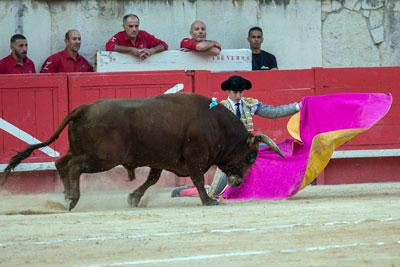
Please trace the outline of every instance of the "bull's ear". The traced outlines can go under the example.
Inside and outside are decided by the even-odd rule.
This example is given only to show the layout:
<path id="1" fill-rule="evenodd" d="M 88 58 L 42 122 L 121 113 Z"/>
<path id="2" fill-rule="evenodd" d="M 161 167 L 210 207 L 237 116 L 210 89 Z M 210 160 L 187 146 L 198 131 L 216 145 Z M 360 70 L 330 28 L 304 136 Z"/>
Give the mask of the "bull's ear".
<path id="1" fill-rule="evenodd" d="M 273 140 L 267 136 L 262 134 L 258 135 L 257 134 L 254 138 L 254 141 L 258 143 L 263 143 L 267 144 L 270 148 L 283 158 L 285 158 L 285 157 L 279 148 Z"/>

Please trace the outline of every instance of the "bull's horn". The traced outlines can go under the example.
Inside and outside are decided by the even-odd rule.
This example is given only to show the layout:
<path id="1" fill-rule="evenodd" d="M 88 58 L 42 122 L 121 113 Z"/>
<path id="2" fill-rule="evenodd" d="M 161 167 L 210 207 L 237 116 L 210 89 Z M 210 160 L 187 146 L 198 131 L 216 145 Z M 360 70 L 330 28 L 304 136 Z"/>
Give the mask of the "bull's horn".
<path id="1" fill-rule="evenodd" d="M 259 142 L 262 142 L 270 146 L 270 148 L 283 158 L 285 158 L 285 157 L 279 148 L 273 140 L 267 136 L 262 134 L 260 134 L 255 136 L 255 140 Z"/>

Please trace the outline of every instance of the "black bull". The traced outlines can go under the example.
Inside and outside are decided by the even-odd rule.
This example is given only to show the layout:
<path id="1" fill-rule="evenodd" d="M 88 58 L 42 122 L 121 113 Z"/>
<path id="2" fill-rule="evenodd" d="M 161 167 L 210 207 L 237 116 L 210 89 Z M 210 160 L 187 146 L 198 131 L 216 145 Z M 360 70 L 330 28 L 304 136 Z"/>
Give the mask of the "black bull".
<path id="1" fill-rule="evenodd" d="M 281 153 L 272 140 L 262 134 L 254 136 L 246 130 L 241 121 L 231 112 L 220 104 L 209 110 L 210 98 L 193 94 L 171 94 L 142 99 L 103 99 L 88 105 L 82 105 L 69 114 L 48 141 L 28 146 L 25 150 L 12 157 L 4 172 L 6 178 L 16 166 L 36 149 L 47 146 L 56 140 L 65 127 L 69 124 L 69 150 L 67 154 L 56 161 L 56 167 L 64 186 L 65 199 L 70 210 L 75 207 L 80 197 L 80 174 L 85 173 L 95 173 L 108 170 L 118 165 L 123 165 L 128 172 L 130 179 L 134 179 L 134 172 L 136 167 L 147 166 L 151 168 L 146 181 L 129 195 L 128 201 L 131 206 L 137 206 L 146 189 L 157 182 L 163 169 L 181 176 L 190 176 L 199 193 L 203 205 L 209 205 L 214 202 L 207 194 L 204 188 L 204 173 L 213 165 L 217 165 L 228 177 L 229 185 L 239 185 L 247 171 L 256 159 L 260 142 L 266 143 L 279 154 Z"/>

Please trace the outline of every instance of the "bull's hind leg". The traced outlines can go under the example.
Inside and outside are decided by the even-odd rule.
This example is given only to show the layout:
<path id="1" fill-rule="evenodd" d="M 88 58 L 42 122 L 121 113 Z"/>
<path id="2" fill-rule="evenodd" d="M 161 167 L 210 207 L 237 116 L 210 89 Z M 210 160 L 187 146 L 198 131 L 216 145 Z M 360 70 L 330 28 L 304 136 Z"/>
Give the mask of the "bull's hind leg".
<path id="1" fill-rule="evenodd" d="M 80 196 L 80 175 L 83 173 L 94 173 L 103 171 L 107 171 L 115 166 L 107 162 L 90 158 L 86 155 L 81 155 L 77 156 L 72 156 L 68 163 L 69 171 L 69 183 L 70 189 L 68 194 L 66 197 L 67 201 L 69 201 L 69 210 L 71 210 L 75 207 L 79 200 Z"/>
<path id="2" fill-rule="evenodd" d="M 162 170 L 163 169 L 157 169 L 151 168 L 148 176 L 145 182 L 134 191 L 128 196 L 128 204 L 132 207 L 137 207 L 141 199 L 145 192 L 149 187 L 153 185 L 159 180 Z"/>
<path id="3" fill-rule="evenodd" d="M 64 156 L 56 161 L 55 164 L 57 170 L 64 187 L 64 193 L 66 199 L 68 194 L 69 196 L 70 190 L 69 174 L 68 163 L 72 156 L 72 155 L 70 152 Z"/>
<path id="4" fill-rule="evenodd" d="M 70 189 L 68 193 L 66 195 L 66 199 L 69 205 L 68 209 L 71 210 L 75 207 L 79 200 L 80 196 L 80 176 L 84 169 L 84 165 L 86 165 L 86 157 L 87 156 L 83 155 L 82 156 L 72 157 L 68 163 L 69 169 L 69 183 Z"/>

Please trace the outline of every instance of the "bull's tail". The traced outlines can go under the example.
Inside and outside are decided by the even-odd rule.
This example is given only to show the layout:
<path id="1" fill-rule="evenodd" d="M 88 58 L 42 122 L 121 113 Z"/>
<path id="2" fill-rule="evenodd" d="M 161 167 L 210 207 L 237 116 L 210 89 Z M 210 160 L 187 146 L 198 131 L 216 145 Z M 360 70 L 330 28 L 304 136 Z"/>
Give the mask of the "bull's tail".
<path id="1" fill-rule="evenodd" d="M 3 181 L 0 185 L 1 186 L 5 184 L 9 175 L 14 168 L 23 160 L 27 158 L 31 155 L 33 151 L 39 148 L 47 146 L 54 142 L 59 136 L 63 130 L 68 124 L 69 122 L 74 120 L 80 117 L 85 109 L 86 106 L 82 106 L 77 108 L 73 111 L 68 114 L 63 121 L 54 134 L 46 141 L 38 144 L 30 145 L 24 150 L 20 152 L 11 158 L 8 165 L 4 170 L 4 177 Z"/>

